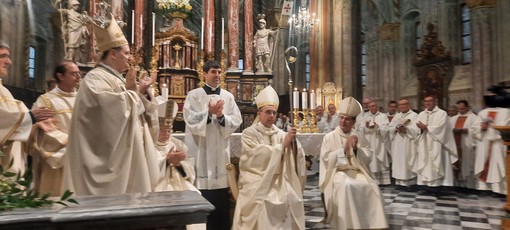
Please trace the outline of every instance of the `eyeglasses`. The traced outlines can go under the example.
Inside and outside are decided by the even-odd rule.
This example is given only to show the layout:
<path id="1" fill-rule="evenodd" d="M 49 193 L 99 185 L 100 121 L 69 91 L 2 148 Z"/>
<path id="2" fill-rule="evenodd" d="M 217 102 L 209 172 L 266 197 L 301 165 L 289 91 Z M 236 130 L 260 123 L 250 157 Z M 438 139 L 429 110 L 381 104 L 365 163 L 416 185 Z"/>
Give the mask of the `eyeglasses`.
<path id="1" fill-rule="evenodd" d="M 70 76 L 76 77 L 80 77 L 81 78 L 82 77 L 81 72 L 74 72 L 70 73 L 72 75 Z"/>
<path id="2" fill-rule="evenodd" d="M 272 115 L 276 116 L 277 115 L 277 111 L 271 110 L 266 110 L 262 112 L 265 113 L 267 115 Z"/>
<path id="3" fill-rule="evenodd" d="M 10 55 L 8 54 L 0 54 L 0 59 L 10 59 Z"/>

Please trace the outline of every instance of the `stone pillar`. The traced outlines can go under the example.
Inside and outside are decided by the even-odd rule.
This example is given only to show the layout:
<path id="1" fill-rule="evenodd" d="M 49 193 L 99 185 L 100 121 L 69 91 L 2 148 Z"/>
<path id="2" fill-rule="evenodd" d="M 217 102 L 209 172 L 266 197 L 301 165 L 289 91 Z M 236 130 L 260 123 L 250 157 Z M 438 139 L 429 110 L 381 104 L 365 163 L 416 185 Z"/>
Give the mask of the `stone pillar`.
<path id="1" fill-rule="evenodd" d="M 316 34 L 313 30 L 310 36 L 309 44 L 310 66 L 310 83 L 309 90 L 315 90 L 319 87 L 317 83 L 318 83 L 318 65 L 316 55 L 317 57 L 317 38 L 318 34 Z M 316 15 L 320 15 L 317 8 L 318 8 L 318 4 L 317 0 L 312 0 L 310 3 L 310 13 L 316 13 Z M 318 26 L 320 25 L 315 25 Z"/>
<path id="2" fill-rule="evenodd" d="M 438 25 L 438 33 L 439 39 L 450 53 L 454 61 L 454 65 L 457 64 L 461 64 L 462 56 L 462 40 L 458 38 L 462 37 L 462 26 L 461 22 L 462 20 L 461 16 L 455 17 L 452 15 L 458 15 L 461 9 L 458 0 L 445 0 L 440 7 Z"/>
<path id="3" fill-rule="evenodd" d="M 239 0 L 228 0 L 228 21 L 227 25 L 228 31 L 228 51 L 227 55 L 228 59 L 228 70 L 233 71 L 238 70 L 239 52 L 239 12 L 238 7 L 239 9 Z"/>
<path id="4" fill-rule="evenodd" d="M 496 49 L 497 59 L 497 71 L 496 75 L 500 81 L 510 81 L 510 65 L 507 63 L 510 63 L 510 39 L 508 39 L 510 36 L 510 26 L 508 26 L 508 22 L 510 22 L 510 1 L 498 1 L 496 9 L 497 19 L 496 25 L 497 41 L 496 47 L 500 47 Z"/>
<path id="5" fill-rule="evenodd" d="M 465 2 L 471 9 L 472 59 L 472 82 L 478 84 L 473 84 L 474 105 L 479 106 L 483 106 L 483 99 L 481 96 L 487 92 L 487 88 L 492 85 L 497 83 L 497 79 L 495 76 L 496 65 L 495 52 L 495 33 L 496 29 L 495 24 L 495 1 L 468 1 Z"/>
<path id="6" fill-rule="evenodd" d="M 333 51 L 333 63 L 335 63 L 332 74 L 333 74 L 337 89 L 341 93 L 342 97 L 352 96 L 360 100 L 362 96 L 361 80 L 359 74 L 359 46 L 360 36 L 359 32 L 360 26 L 360 1 L 354 0 L 335 0 L 332 13 L 334 13 L 333 18 L 333 36 L 334 40 Z"/>
<path id="7" fill-rule="evenodd" d="M 204 48 L 207 60 L 211 60 L 214 59 L 215 41 L 214 37 L 215 35 L 215 13 L 214 8 L 215 5 L 214 0 L 204 0 L 204 31 Z"/>
<path id="8" fill-rule="evenodd" d="M 377 74 L 372 76 L 376 78 L 381 79 L 381 84 L 373 85 L 376 87 L 382 88 L 382 94 L 377 96 L 383 101 L 380 102 L 386 103 L 392 100 L 398 99 L 397 90 L 399 87 L 398 74 L 399 70 L 398 65 L 399 61 L 398 60 L 398 43 L 400 36 L 400 24 L 396 23 L 387 23 L 379 27 L 378 32 L 378 37 L 380 41 L 381 46 L 380 55 L 380 69 Z"/>
<path id="9" fill-rule="evenodd" d="M 243 74 L 249 74 L 247 75 L 253 74 L 253 41 L 254 37 L 253 28 L 254 24 L 253 23 L 253 0 L 245 0 L 244 5 L 244 17 L 245 43 L 244 66 L 243 70 L 244 68 Z"/>

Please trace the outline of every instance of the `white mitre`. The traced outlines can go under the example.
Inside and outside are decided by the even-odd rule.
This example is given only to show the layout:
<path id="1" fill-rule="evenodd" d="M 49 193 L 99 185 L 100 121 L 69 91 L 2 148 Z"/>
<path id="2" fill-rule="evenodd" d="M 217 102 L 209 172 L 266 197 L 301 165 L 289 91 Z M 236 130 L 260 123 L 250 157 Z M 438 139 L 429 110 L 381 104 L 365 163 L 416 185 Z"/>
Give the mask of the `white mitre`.
<path id="1" fill-rule="evenodd" d="M 167 126 L 165 127 L 171 126 L 177 114 L 179 109 L 178 105 L 175 101 L 171 100 L 167 100 L 169 101 L 165 101 L 158 104 L 158 114 L 160 125 L 161 126 Z"/>
<path id="2" fill-rule="evenodd" d="M 265 88 L 259 92 L 260 93 L 256 96 L 255 101 L 258 109 L 259 108 L 260 108 L 267 105 L 272 105 L 277 109 L 278 109 L 279 103 L 279 98 L 277 93 L 272 86 L 271 87 L 270 85 Z"/>
<path id="3" fill-rule="evenodd" d="M 339 114 L 343 116 L 356 117 L 360 114 L 362 110 L 362 106 L 361 105 L 357 100 L 352 97 L 348 97 L 341 100 L 338 111 L 339 111 Z"/>

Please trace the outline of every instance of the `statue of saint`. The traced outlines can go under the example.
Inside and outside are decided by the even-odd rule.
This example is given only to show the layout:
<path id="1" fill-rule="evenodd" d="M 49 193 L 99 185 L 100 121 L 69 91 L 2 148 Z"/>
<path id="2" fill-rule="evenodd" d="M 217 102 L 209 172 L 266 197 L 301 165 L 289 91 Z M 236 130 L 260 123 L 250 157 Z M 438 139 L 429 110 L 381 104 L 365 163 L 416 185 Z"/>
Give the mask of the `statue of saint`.
<path id="1" fill-rule="evenodd" d="M 266 22 L 263 17 L 259 16 L 259 28 L 256 33 L 254 37 L 254 49 L 256 58 L 255 59 L 256 63 L 257 73 L 272 73 L 271 62 L 271 57 L 273 49 L 274 40 L 277 30 L 266 29 Z"/>
<path id="2" fill-rule="evenodd" d="M 88 19 L 88 15 L 79 13 L 78 10 L 80 3 L 76 0 L 68 0 L 68 9 L 62 9 L 61 5 L 59 0 L 59 11 L 61 12 L 63 21 L 62 32 L 65 36 L 65 44 L 66 52 L 65 59 L 72 60 L 78 62 L 85 62 L 88 60 L 84 60 L 84 48 L 87 43 L 89 36 L 89 32 L 86 25 Z"/>

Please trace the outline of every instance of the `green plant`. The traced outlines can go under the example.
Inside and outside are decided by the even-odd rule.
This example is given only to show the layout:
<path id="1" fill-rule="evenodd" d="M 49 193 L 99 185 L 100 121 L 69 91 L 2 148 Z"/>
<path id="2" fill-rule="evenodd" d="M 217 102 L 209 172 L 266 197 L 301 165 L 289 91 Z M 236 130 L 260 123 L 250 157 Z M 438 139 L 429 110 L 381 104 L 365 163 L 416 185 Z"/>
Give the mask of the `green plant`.
<path id="1" fill-rule="evenodd" d="M 33 179 L 32 174 L 30 169 L 27 169 L 25 173 L 22 175 L 11 172 L 6 172 L 0 164 L 0 211 L 9 210 L 15 208 L 38 207 L 49 206 L 55 203 L 67 206 L 66 202 L 79 204 L 75 199 L 70 198 L 73 193 L 68 190 L 61 196 L 59 200 L 50 199 L 51 194 L 47 193 L 42 195 L 30 188 L 30 185 Z M 0 157 L 4 155 L 0 150 Z"/>

